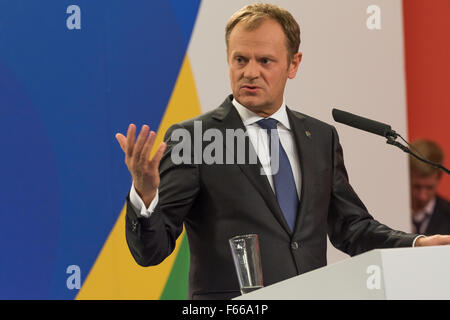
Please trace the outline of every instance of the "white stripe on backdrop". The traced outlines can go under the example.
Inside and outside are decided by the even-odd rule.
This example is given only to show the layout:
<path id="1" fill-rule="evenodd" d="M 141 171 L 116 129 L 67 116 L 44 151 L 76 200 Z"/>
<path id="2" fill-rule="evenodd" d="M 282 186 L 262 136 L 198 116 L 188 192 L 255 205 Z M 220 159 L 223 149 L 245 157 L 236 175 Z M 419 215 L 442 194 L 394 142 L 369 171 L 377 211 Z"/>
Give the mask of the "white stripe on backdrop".
<path id="1" fill-rule="evenodd" d="M 300 24 L 302 35 L 301 49 L 303 58 L 297 78 L 289 82 L 286 94 L 287 105 L 294 109 L 318 118 L 337 127 L 344 150 L 344 154 L 351 183 L 373 216 L 378 220 L 398 230 L 410 231 L 409 219 L 408 168 L 406 155 L 399 150 L 387 145 L 383 138 L 337 124 L 331 118 L 331 107 L 340 107 L 348 111 L 391 124 L 397 132 L 407 134 L 403 46 L 402 9 L 401 0 L 353 0 L 287 1 L 270 1 L 289 10 Z M 224 36 L 225 25 L 231 14 L 250 2 L 238 0 L 225 1 L 203 0 L 188 50 L 203 113 L 218 106 L 231 91 L 229 85 Z M 376 5 L 380 8 L 381 30 L 369 30 L 365 22 L 371 14 L 365 13 L 369 5 Z M 328 262 L 332 263 L 347 257 L 329 244 Z"/>

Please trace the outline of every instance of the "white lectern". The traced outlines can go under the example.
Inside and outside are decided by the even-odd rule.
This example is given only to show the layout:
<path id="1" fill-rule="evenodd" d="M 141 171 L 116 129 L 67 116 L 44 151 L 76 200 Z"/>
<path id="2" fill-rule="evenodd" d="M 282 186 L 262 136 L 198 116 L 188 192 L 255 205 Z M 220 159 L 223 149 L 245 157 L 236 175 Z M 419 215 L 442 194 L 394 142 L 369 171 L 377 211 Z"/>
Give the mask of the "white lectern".
<path id="1" fill-rule="evenodd" d="M 381 249 L 373 250 L 345 260 L 292 278 L 235 298 L 240 300 L 253 299 L 279 300 L 316 299 L 402 299 L 450 299 L 450 246 L 444 246 L 409 248 Z"/>

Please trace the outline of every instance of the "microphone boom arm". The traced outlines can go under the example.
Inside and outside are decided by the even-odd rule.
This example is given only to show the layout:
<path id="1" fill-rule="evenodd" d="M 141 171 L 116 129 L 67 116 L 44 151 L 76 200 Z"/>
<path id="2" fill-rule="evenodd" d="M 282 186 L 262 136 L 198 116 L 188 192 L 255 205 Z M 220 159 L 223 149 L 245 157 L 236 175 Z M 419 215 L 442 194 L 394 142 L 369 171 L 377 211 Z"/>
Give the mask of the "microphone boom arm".
<path id="1" fill-rule="evenodd" d="M 406 146 L 402 144 L 395 140 L 399 135 L 394 132 L 394 135 L 388 135 L 386 136 L 387 140 L 386 143 L 397 147 L 404 151 L 404 152 L 409 154 L 417 159 L 421 161 L 437 168 L 445 172 L 450 175 L 450 170 L 441 165 L 428 160 L 419 156 L 413 152 Z"/>

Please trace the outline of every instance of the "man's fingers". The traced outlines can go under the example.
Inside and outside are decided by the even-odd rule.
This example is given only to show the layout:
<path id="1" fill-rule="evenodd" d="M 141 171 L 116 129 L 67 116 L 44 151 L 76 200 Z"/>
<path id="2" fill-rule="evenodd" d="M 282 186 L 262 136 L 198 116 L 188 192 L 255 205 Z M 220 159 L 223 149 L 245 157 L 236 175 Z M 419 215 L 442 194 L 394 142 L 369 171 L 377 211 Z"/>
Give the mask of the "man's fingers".
<path id="1" fill-rule="evenodd" d="M 149 131 L 149 127 L 147 125 L 143 125 L 140 132 L 135 145 L 133 152 L 134 161 L 136 162 L 140 160 L 140 158 L 142 151 L 144 145 L 147 140 Z"/>
<path id="2" fill-rule="evenodd" d="M 135 124 L 130 124 L 128 129 L 126 138 L 123 134 L 117 133 L 115 137 L 122 149 L 126 154 L 127 158 L 132 159 L 134 167 L 138 162 L 149 165 L 153 169 L 158 168 L 166 147 L 166 143 L 162 142 L 152 159 L 150 159 L 150 153 L 156 139 L 156 133 L 150 129 L 147 125 L 143 125 L 141 130 L 135 142 L 136 128 Z"/>
<path id="3" fill-rule="evenodd" d="M 124 153 L 126 153 L 126 149 L 127 141 L 126 137 L 122 134 L 118 133 L 115 136 L 115 137 Z"/>
<path id="4" fill-rule="evenodd" d="M 450 245 L 450 235 L 442 235 L 438 234 L 436 235 L 435 235 L 423 237 L 418 238 L 416 242 L 416 246 L 431 246 L 446 245 Z"/>
<path id="5" fill-rule="evenodd" d="M 141 158 L 140 161 L 144 162 L 142 163 L 147 163 L 147 162 L 150 158 L 150 152 L 152 148 L 156 137 L 156 133 L 152 131 L 151 131 L 145 143 L 141 154 Z"/>
<path id="6" fill-rule="evenodd" d="M 439 245 L 450 245 L 450 235 L 441 235 L 439 238 Z"/>
<path id="7" fill-rule="evenodd" d="M 135 138 L 136 127 L 134 124 L 130 124 L 128 128 L 127 135 L 127 157 L 131 158 L 133 153 L 134 144 Z"/>
<path id="8" fill-rule="evenodd" d="M 161 142 L 161 143 L 152 160 L 151 161 L 151 166 L 156 169 L 158 169 L 159 165 L 160 162 L 166 148 L 166 144 L 165 142 Z"/>

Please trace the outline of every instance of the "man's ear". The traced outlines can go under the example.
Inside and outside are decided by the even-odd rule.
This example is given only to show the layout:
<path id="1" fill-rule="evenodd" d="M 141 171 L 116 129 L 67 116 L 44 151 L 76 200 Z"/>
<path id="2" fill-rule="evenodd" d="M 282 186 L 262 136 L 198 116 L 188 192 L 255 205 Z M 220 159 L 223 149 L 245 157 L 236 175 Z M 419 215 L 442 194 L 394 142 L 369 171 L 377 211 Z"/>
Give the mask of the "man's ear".
<path id="1" fill-rule="evenodd" d="M 294 54 L 291 60 L 288 71 L 288 78 L 291 79 L 295 78 L 297 72 L 301 61 L 302 59 L 302 54 L 303 53 L 299 52 L 295 54 Z"/>

